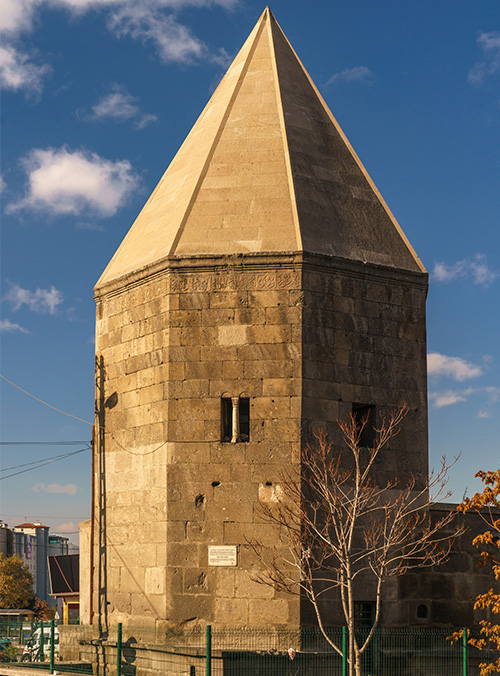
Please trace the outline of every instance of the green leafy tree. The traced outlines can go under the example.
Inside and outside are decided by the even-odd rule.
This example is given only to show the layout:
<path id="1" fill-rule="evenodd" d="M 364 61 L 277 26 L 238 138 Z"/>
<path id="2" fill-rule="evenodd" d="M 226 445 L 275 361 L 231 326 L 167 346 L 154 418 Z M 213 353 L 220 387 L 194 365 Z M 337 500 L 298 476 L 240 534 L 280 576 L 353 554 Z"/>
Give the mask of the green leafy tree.
<path id="1" fill-rule="evenodd" d="M 0 553 L 0 607 L 6 609 L 13 608 L 22 609 L 29 608 L 35 603 L 35 596 L 32 589 L 33 579 L 28 567 L 24 564 L 20 556 L 16 554 L 12 556 L 6 557 Z"/>

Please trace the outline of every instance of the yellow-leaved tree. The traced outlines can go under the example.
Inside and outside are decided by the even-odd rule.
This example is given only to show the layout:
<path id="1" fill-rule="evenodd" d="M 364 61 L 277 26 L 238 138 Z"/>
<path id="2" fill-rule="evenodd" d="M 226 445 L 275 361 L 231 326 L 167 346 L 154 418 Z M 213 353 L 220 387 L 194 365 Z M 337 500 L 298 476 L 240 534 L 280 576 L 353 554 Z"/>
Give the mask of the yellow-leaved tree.
<path id="1" fill-rule="evenodd" d="M 480 621 L 481 629 L 481 639 L 470 638 L 469 643 L 480 649 L 489 648 L 500 652 L 500 484 L 500 470 L 495 471 L 479 471 L 475 476 L 481 479 L 485 487 L 482 493 L 477 493 L 471 498 L 465 498 L 458 510 L 464 513 L 471 511 L 477 512 L 485 523 L 486 530 L 473 539 L 473 545 L 480 550 L 479 566 L 491 566 L 495 584 L 488 592 L 477 596 L 474 608 L 489 611 L 490 618 L 494 619 Z M 500 673 L 500 656 L 491 663 L 480 663 L 480 676 Z"/>
<path id="2" fill-rule="evenodd" d="M 0 607 L 7 609 L 11 608 L 23 609 L 30 608 L 36 599 L 32 589 L 33 579 L 29 570 L 20 557 L 16 554 L 12 556 L 6 557 L 2 553 L 0 556 Z"/>

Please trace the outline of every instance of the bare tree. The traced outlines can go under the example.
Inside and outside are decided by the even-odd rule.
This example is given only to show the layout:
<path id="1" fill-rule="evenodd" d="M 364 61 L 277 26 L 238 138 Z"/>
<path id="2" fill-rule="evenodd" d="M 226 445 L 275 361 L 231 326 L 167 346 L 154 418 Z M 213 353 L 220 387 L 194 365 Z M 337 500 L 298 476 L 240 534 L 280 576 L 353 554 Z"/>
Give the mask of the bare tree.
<path id="1" fill-rule="evenodd" d="M 338 587 L 349 638 L 348 662 L 350 676 L 361 674 L 361 659 L 379 622 L 383 586 L 388 577 L 404 575 L 409 569 L 436 565 L 448 556 L 453 539 L 462 533 L 462 527 L 449 527 L 456 513 L 451 511 L 441 518 L 433 520 L 430 507 L 450 496 L 445 489 L 449 467 L 443 457 L 440 470 L 430 476 L 422 488 L 413 477 L 405 487 L 400 485 L 397 478 L 383 486 L 377 485 L 375 467 L 378 456 L 399 431 L 407 410 L 407 406 L 380 418 L 380 425 L 374 428 L 375 440 L 371 448 L 362 447 L 361 440 L 368 418 L 360 420 L 353 414 L 347 422 L 338 421 L 347 454 L 335 448 L 321 431 L 316 434 L 314 442 L 306 445 L 302 452 L 300 466 L 284 475 L 274 502 L 261 503 L 263 520 L 275 524 L 280 540 L 275 546 L 267 546 L 257 540 L 248 542 L 261 561 L 263 572 L 256 577 L 256 581 L 273 586 L 276 590 L 303 595 L 312 603 L 319 627 L 325 638 L 338 653 L 342 654 L 341 647 L 331 639 L 325 629 L 319 603 Z M 368 575 L 375 583 L 375 615 L 373 624 L 365 639 L 360 641 L 355 631 L 354 603 L 356 586 L 366 580 Z"/>

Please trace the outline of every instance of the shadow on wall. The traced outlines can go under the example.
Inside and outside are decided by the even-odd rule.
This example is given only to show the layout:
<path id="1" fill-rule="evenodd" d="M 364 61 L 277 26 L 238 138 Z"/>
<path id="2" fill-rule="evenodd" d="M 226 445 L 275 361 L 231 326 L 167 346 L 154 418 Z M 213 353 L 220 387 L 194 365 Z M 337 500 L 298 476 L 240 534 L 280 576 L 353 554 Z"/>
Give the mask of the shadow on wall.
<path id="1" fill-rule="evenodd" d="M 136 667 L 134 663 L 136 660 L 136 656 L 137 650 L 131 645 L 137 643 L 137 639 L 135 637 L 131 637 L 122 644 L 122 663 L 121 672 L 122 676 L 135 676 L 136 672 Z"/>

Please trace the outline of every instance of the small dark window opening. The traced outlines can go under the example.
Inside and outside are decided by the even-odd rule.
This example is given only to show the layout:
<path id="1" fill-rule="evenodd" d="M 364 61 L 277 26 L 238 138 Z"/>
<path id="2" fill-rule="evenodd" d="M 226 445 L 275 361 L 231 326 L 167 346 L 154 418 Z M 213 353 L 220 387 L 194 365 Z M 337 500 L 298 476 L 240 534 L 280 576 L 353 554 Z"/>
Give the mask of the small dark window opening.
<path id="1" fill-rule="evenodd" d="M 248 442 L 250 429 L 250 399 L 245 397 L 221 397 L 221 442 Z"/>
<path id="2" fill-rule="evenodd" d="M 375 409 L 375 405 L 357 404 L 352 404 L 352 412 L 355 417 L 356 423 L 359 431 L 366 420 L 366 423 L 361 431 L 360 440 L 360 447 L 372 447 L 376 439 L 376 433 L 374 427 L 376 423 Z"/>
<path id="3" fill-rule="evenodd" d="M 249 398 L 239 398 L 239 437 L 238 441 L 244 442 L 249 441 L 250 421 L 250 402 Z"/>
<path id="4" fill-rule="evenodd" d="M 423 604 L 420 604 L 417 608 L 417 618 L 422 619 L 427 619 L 428 615 L 428 609 L 427 605 Z"/>
<path id="5" fill-rule="evenodd" d="M 221 438 L 222 442 L 230 442 L 232 435 L 232 402 L 231 398 L 222 397 L 221 400 Z"/>

